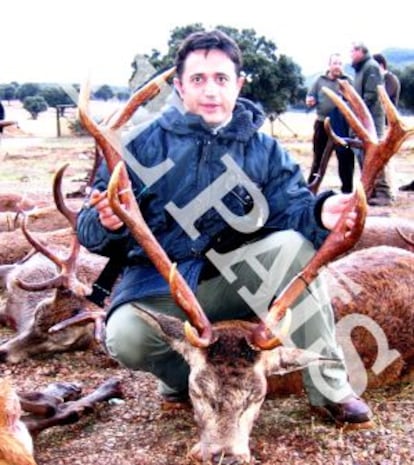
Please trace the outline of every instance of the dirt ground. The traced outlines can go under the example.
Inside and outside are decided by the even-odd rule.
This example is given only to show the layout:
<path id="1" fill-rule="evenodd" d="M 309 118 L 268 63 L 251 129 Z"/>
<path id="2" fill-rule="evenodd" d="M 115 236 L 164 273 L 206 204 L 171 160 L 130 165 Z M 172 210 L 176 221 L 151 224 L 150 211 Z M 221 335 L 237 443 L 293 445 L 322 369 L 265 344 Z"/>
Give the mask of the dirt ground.
<path id="1" fill-rule="evenodd" d="M 72 425 L 56 426 L 42 432 L 34 439 L 35 455 L 38 465 L 85 465 L 96 464 L 119 465 L 189 465 L 193 463 L 187 454 L 197 439 L 197 431 L 191 410 L 163 411 L 155 380 L 151 375 L 129 371 L 111 362 L 102 350 L 97 349 L 81 352 L 67 353 L 27 360 L 15 365 L 0 365 L 2 376 L 10 376 L 19 391 L 40 389 L 55 381 L 80 382 L 86 394 L 111 377 L 116 377 L 122 382 L 123 398 L 101 403 L 91 412 Z M 305 397 L 289 397 L 266 400 L 252 432 L 251 447 L 256 464 L 311 465 L 399 465 L 414 464 L 414 387 L 411 383 L 366 392 L 364 396 L 374 412 L 375 428 L 368 430 L 347 432 L 321 420 L 310 412 Z M 71 163 L 64 181 L 64 192 L 76 191 L 83 185 L 87 171 L 92 166 L 93 154 L 92 139 L 72 137 L 65 133 L 63 137 L 56 138 L 54 113 L 40 116 L 40 123 L 31 121 L 22 113 L 16 113 L 20 128 L 7 128 L 0 144 L 0 193 L 14 192 L 41 199 L 50 199 L 53 173 L 64 163 Z M 371 208 L 369 214 L 414 218 L 414 193 L 398 192 L 397 187 L 414 179 L 414 139 L 406 142 L 392 162 L 392 170 L 396 196 L 395 206 L 388 208 Z M 312 115 L 284 114 L 282 122 L 276 121 L 273 131 L 300 162 L 306 174 L 310 166 Z M 333 158 L 322 188 L 338 188 L 336 162 Z M 11 331 L 0 327 L 0 340 L 10 337 Z M 0 295 L 0 305 L 4 304 L 4 296 Z"/>

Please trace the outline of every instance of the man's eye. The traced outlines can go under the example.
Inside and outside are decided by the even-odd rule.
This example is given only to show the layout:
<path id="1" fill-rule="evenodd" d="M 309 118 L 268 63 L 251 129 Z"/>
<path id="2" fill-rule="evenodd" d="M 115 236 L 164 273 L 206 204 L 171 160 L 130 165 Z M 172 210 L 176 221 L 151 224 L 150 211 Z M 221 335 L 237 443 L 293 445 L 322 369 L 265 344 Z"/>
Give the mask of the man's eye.
<path id="1" fill-rule="evenodd" d="M 192 78 L 192 82 L 198 84 L 202 82 L 202 77 L 200 76 L 195 76 Z"/>
<path id="2" fill-rule="evenodd" d="M 228 82 L 228 78 L 225 76 L 219 76 L 217 79 L 220 84 L 224 84 Z"/>

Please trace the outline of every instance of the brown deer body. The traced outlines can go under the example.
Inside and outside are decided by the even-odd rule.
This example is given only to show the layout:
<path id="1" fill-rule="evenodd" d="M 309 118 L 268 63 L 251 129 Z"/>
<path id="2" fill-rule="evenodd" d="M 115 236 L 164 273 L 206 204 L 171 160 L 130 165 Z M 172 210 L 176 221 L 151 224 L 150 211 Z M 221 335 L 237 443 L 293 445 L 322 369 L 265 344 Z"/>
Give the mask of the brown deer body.
<path id="1" fill-rule="evenodd" d="M 102 316 L 103 311 L 85 298 L 91 293 L 91 286 L 107 259 L 82 250 L 73 229 L 67 230 L 66 239 L 70 241 L 70 247 L 63 249 L 59 247 L 60 253 L 55 253 L 50 245 L 46 246 L 27 231 L 27 217 L 25 217 L 22 226 L 22 231 L 26 239 L 37 253 L 32 253 L 18 264 L 0 266 L 0 285 L 7 290 L 7 299 L 3 310 L 0 314 L 0 321 L 17 330 L 17 335 L 8 341 L 0 345 L 0 362 L 17 362 L 27 356 L 70 350 L 84 349 L 92 345 L 95 339 L 99 339 L 101 329 L 98 324 L 94 335 L 92 324 L 87 324 L 70 326 L 59 331 L 49 331 L 56 325 L 73 317 L 81 311 L 88 310 L 89 314 Z M 61 189 L 61 183 L 66 164 L 55 175 L 53 189 L 56 206 L 61 215 L 74 227 L 77 214 L 65 205 Z"/>
<path id="2" fill-rule="evenodd" d="M 68 319 L 87 306 L 94 308 L 93 304 L 87 301 L 85 297 L 65 287 L 58 287 L 36 291 L 21 289 L 20 282 L 34 284 L 56 278 L 58 274 L 57 266 L 47 258 L 39 254 L 35 254 L 25 262 L 15 265 L 0 267 L 0 281 L 7 288 L 5 305 L 0 317 L 0 321 L 16 330 L 17 334 L 9 340 L 0 344 L 0 362 L 16 363 L 29 356 L 42 355 L 64 351 L 85 349 L 94 344 L 94 334 L 92 324 L 74 325 L 57 332 L 49 332 L 50 328 L 64 320 Z M 84 283 L 91 284 L 105 263 L 104 257 L 95 257 L 88 253 L 78 265 L 78 273 Z"/>
<path id="3" fill-rule="evenodd" d="M 328 266 L 326 273 L 331 290 L 333 306 L 337 323 L 337 338 L 347 355 L 350 376 L 356 383 L 366 381 L 368 387 L 376 387 L 393 383 L 410 377 L 414 369 L 414 253 L 395 247 L 379 246 L 357 251 L 334 262 Z M 385 366 L 375 366 L 376 360 L 387 359 L 387 352 L 392 350 L 397 351 Z M 361 376 L 366 376 L 359 359 L 369 372 L 367 380 L 357 380 Z M 337 292 L 340 284 L 345 293 Z M 352 360 L 359 362 L 352 368 Z M 358 359 L 355 358 L 355 351 L 358 355 Z"/>

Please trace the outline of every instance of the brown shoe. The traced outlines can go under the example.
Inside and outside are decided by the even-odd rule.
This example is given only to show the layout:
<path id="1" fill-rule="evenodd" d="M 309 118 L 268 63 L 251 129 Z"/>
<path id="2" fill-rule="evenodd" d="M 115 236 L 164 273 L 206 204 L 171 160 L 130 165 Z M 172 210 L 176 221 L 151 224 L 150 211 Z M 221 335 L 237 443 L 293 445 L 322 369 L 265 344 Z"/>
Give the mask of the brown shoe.
<path id="1" fill-rule="evenodd" d="M 370 422 L 372 418 L 372 412 L 368 406 L 361 398 L 354 396 L 341 403 L 335 403 L 328 401 L 325 405 L 318 407 L 313 407 L 313 409 L 328 416 L 338 424 L 360 424 Z"/>

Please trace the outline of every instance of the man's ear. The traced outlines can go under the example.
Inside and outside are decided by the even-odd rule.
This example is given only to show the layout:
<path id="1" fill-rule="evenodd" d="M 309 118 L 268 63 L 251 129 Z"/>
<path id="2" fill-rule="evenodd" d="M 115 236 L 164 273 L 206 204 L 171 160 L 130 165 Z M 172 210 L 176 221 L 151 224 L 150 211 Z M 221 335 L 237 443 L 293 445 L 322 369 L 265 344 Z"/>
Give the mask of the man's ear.
<path id="1" fill-rule="evenodd" d="M 173 80 L 173 83 L 176 90 L 181 99 L 183 98 L 182 95 L 182 86 L 181 82 L 179 78 L 175 77 Z"/>
<path id="2" fill-rule="evenodd" d="M 245 76 L 239 76 L 237 80 L 237 84 L 240 92 L 245 82 Z"/>

